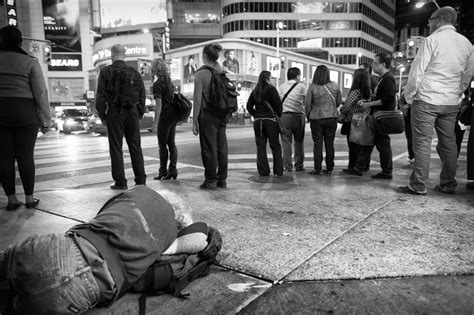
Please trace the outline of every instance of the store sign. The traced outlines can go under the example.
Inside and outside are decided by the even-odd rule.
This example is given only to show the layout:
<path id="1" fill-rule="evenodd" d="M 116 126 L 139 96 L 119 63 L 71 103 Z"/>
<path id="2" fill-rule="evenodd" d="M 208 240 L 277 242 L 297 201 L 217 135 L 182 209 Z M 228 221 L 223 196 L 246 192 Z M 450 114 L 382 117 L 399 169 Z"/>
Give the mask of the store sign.
<path id="1" fill-rule="evenodd" d="M 54 107 L 61 106 L 86 106 L 86 102 L 84 101 L 72 101 L 68 102 L 50 102 L 50 105 Z"/>
<path id="2" fill-rule="evenodd" d="M 127 57 L 136 57 L 145 56 L 149 57 L 150 53 L 149 49 L 147 45 L 139 44 L 131 44 L 129 45 L 124 45 L 126 58 Z M 110 48 L 106 48 L 94 52 L 92 58 L 94 64 L 98 63 L 97 62 L 111 58 L 111 50 Z"/>
<path id="3" fill-rule="evenodd" d="M 7 0 L 6 3 L 7 20 L 7 24 L 13 26 L 18 26 L 18 21 L 16 5 L 16 0 Z"/>
<path id="4" fill-rule="evenodd" d="M 57 54 L 53 53 L 52 57 L 51 62 L 48 66 L 48 71 L 82 71 L 82 61 L 81 54 Z"/>

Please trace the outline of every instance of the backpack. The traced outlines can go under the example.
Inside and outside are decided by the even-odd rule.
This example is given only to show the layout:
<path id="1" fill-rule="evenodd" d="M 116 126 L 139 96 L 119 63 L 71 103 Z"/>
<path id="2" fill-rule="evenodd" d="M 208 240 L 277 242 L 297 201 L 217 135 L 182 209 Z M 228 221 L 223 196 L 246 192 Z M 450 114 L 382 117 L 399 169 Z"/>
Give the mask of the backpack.
<path id="1" fill-rule="evenodd" d="M 148 268 L 142 278 L 134 284 L 131 290 L 133 292 L 141 292 L 149 295 L 170 294 L 174 296 L 184 298 L 190 294 L 183 294 L 182 290 L 191 282 L 201 277 L 205 276 L 209 273 L 211 264 L 216 263 L 216 257 L 222 246 L 222 238 L 218 230 L 208 226 L 207 233 L 207 245 L 205 249 L 200 252 L 192 254 L 161 255 L 152 266 Z"/>
<path id="2" fill-rule="evenodd" d="M 173 94 L 173 98 L 172 103 L 178 115 L 178 121 L 186 121 L 190 115 L 192 107 L 192 104 L 185 96 L 178 92 Z"/>
<path id="3" fill-rule="evenodd" d="M 211 78 L 210 87 L 210 100 L 205 100 L 209 107 L 213 109 L 217 116 L 224 117 L 232 114 L 237 111 L 238 107 L 237 98 L 240 94 L 237 92 L 237 88 L 223 72 L 218 73 L 214 68 L 208 66 L 204 66 L 197 71 L 204 69 L 208 69 L 212 74 Z"/>
<path id="4" fill-rule="evenodd" d="M 141 75 L 133 68 L 129 66 L 121 67 L 113 66 L 113 85 L 112 104 L 116 104 L 122 107 L 129 108 L 136 106 L 139 102 L 140 92 L 143 86 L 143 81 Z"/>

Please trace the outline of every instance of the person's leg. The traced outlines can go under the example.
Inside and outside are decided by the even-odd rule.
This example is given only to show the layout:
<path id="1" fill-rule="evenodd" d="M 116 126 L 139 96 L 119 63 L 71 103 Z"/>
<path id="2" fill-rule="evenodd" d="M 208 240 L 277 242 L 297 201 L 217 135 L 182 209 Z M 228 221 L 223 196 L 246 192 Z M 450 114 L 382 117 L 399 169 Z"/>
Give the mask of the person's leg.
<path id="1" fill-rule="evenodd" d="M 123 144 L 124 126 L 123 121 L 121 118 L 121 109 L 114 107 L 110 107 L 107 116 L 107 128 L 109 144 L 109 148 L 111 161 L 112 177 L 114 180 L 116 185 L 122 186 L 126 186 L 127 180 L 125 176 L 124 167 L 122 146 Z"/>
<path id="2" fill-rule="evenodd" d="M 408 159 L 413 161 L 414 157 L 413 145 L 412 136 L 411 117 L 411 110 L 412 109 L 408 108 L 407 113 L 404 117 L 404 121 L 405 125 L 404 124 L 405 130 L 405 134 L 407 141 Z"/>
<path id="3" fill-rule="evenodd" d="M 141 145 L 141 138 L 140 133 L 139 118 L 138 113 L 135 109 L 131 109 L 127 114 L 126 122 L 124 126 L 124 132 L 126 141 L 129 149 L 132 167 L 135 177 L 135 181 L 136 185 L 142 185 L 146 183 L 146 176 L 144 164 L 144 160 Z"/>
<path id="4" fill-rule="evenodd" d="M 0 151 L 0 180 L 3 187 L 4 191 L 8 198 L 8 204 L 19 204 L 16 196 L 15 181 L 15 147 L 14 143 L 15 133 L 16 128 L 12 128 L 3 126 L 0 126 L 0 140 L 2 144 L 2 148 Z"/>
<path id="5" fill-rule="evenodd" d="M 281 135 L 282 146 L 283 152 L 283 157 L 284 169 L 289 172 L 292 171 L 293 166 L 292 159 L 292 145 L 293 123 L 293 119 L 292 119 L 294 115 L 290 114 L 283 114 L 281 118 L 285 126 L 285 129 Z M 296 151 L 295 153 L 295 159 L 296 157 Z"/>
<path id="6" fill-rule="evenodd" d="M 329 173 L 333 171 L 334 165 L 334 159 L 335 155 L 334 148 L 334 141 L 337 128 L 337 118 L 330 118 L 328 119 L 324 119 L 324 125 L 323 132 L 324 142 L 326 154 L 325 160 L 326 166 L 326 171 Z"/>
<path id="7" fill-rule="evenodd" d="M 269 142 L 270 147 L 272 152 L 273 160 L 273 171 L 274 175 L 279 176 L 283 176 L 283 164 L 282 151 L 281 146 L 279 140 L 279 133 L 277 127 L 277 123 L 270 121 L 265 121 L 264 123 Z"/>
<path id="8" fill-rule="evenodd" d="M 431 145 L 433 133 L 433 129 L 437 115 L 436 106 L 420 101 L 415 100 L 411 107 L 411 119 L 413 142 L 413 148 L 415 155 L 415 161 L 410 179 L 409 188 L 415 192 L 424 193 L 426 192 L 425 181 L 429 178 L 429 173 L 431 150 Z"/>
<path id="9" fill-rule="evenodd" d="M 164 113 L 160 116 L 160 120 L 158 124 L 158 131 L 157 129 L 158 138 L 159 154 L 160 164 L 158 173 L 158 177 L 167 177 L 168 151 L 167 144 L 169 137 L 171 127 L 169 117 Z"/>
<path id="10" fill-rule="evenodd" d="M 63 234 L 47 234 L 45 235 L 34 235 L 7 249 L 5 256 L 6 276 L 16 295 L 13 302 L 16 314 L 64 314 L 83 313 L 93 308 L 100 299 L 100 289 L 82 253 L 75 243 L 73 239 Z"/>
<path id="11" fill-rule="evenodd" d="M 468 182 L 465 187 L 471 190 L 474 190 L 474 109 L 472 112 L 470 129 L 469 133 L 467 151 L 467 178 Z"/>
<path id="12" fill-rule="evenodd" d="M 262 120 L 256 120 L 254 123 L 254 129 L 255 137 L 257 152 L 257 171 L 260 176 L 270 176 L 270 170 L 267 157 L 266 148 L 267 139 L 264 121 Z"/>
<path id="13" fill-rule="evenodd" d="M 294 133 L 294 145 L 295 167 L 297 171 L 304 170 L 304 158 L 305 160 L 304 151 L 304 145 L 305 127 L 306 123 L 305 122 L 305 118 L 304 114 L 299 114 L 297 115 L 293 115 L 295 120 Z"/>
<path id="14" fill-rule="evenodd" d="M 310 127 L 312 136 L 313 144 L 313 152 L 314 166 L 314 170 L 316 173 L 320 173 L 322 168 L 322 147 L 323 135 L 322 128 L 320 120 L 311 120 L 310 123 Z"/>
<path id="15" fill-rule="evenodd" d="M 37 124 L 32 126 L 25 126 L 17 129 L 15 135 L 14 144 L 15 146 L 16 158 L 18 165 L 19 174 L 21 179 L 25 194 L 25 201 L 28 207 L 31 207 L 35 201 L 33 196 L 35 179 L 34 149 L 38 132 L 38 128 Z"/>
<path id="16" fill-rule="evenodd" d="M 457 157 L 459 157 L 461 146 L 464 136 L 465 130 L 462 130 L 458 123 L 457 119 L 455 122 L 455 134 L 457 149 Z"/>
<path id="17" fill-rule="evenodd" d="M 348 164 L 348 168 L 351 169 L 355 167 L 357 159 L 359 155 L 360 151 L 360 145 L 349 141 L 350 135 L 350 130 L 346 136 L 348 147 L 348 160 L 349 158 Z"/>
<path id="18" fill-rule="evenodd" d="M 215 183 L 217 180 L 217 127 L 212 116 L 208 113 L 206 111 L 202 111 L 199 120 L 199 134 L 201 150 L 201 154 L 203 165 L 205 169 L 204 176 L 205 174 L 205 181 L 208 183 Z"/>
<path id="19" fill-rule="evenodd" d="M 456 123 L 456 117 L 458 110 L 457 106 L 440 106 L 440 113 L 435 122 L 435 127 L 438 138 L 438 143 L 436 148 L 442 163 L 442 167 L 440 175 L 440 186 L 443 188 L 455 189 L 457 183 L 455 178 L 457 167 L 457 153 L 456 136 L 454 130 L 454 126 Z"/>
<path id="20" fill-rule="evenodd" d="M 168 170 L 168 175 L 177 176 L 177 166 L 178 152 L 177 147 L 175 142 L 176 130 L 177 120 L 174 120 L 174 123 L 170 126 L 169 131 L 167 143 L 169 150 L 169 156 L 170 160 Z"/>
<path id="21" fill-rule="evenodd" d="M 228 146 L 226 134 L 226 119 L 222 119 L 218 121 L 217 132 L 217 166 L 218 164 L 217 173 L 217 179 L 221 184 L 227 179 L 228 169 Z"/>
<path id="22" fill-rule="evenodd" d="M 391 140 L 389 135 L 385 135 L 379 134 L 376 130 L 375 132 L 374 143 L 376 147 L 379 152 L 380 163 L 383 175 L 391 175 L 393 170 L 393 165 L 391 145 Z"/>

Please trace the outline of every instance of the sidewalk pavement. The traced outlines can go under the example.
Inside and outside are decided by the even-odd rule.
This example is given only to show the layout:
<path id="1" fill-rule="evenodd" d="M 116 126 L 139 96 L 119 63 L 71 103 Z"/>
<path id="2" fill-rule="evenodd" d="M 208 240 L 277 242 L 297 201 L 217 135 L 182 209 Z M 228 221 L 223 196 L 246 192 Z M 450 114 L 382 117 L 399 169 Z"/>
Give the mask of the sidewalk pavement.
<path id="1" fill-rule="evenodd" d="M 369 175 L 378 172 L 375 168 L 363 177 L 345 175 L 337 168 L 331 176 L 317 176 L 302 172 L 285 173 L 294 179 L 286 183 L 259 183 L 248 180 L 257 173 L 253 171 L 231 171 L 228 180 L 228 188 L 215 191 L 204 191 L 197 188 L 203 178 L 202 171 L 182 169 L 177 181 L 148 181 L 147 185 L 158 191 L 168 190 L 177 193 L 188 207 L 194 221 L 203 221 L 217 228 L 223 235 L 224 245 L 217 259 L 225 268 L 213 267 L 211 274 L 190 284 L 186 290 L 191 296 L 185 300 L 165 295 L 147 298 L 146 314 L 327 314 L 331 313 L 382 314 L 474 314 L 474 193 L 464 188 L 466 173 L 466 161 L 460 161 L 458 172 L 459 185 L 455 195 L 444 195 L 431 189 L 438 183 L 440 162 L 433 159 L 427 197 L 398 194 L 395 190 L 398 185 L 406 185 L 410 168 L 395 161 L 394 180 L 373 180 Z M 90 186 L 42 191 L 35 195 L 42 200 L 36 209 L 28 210 L 24 208 L 11 212 L 0 210 L 0 250 L 34 233 L 60 232 L 75 224 L 92 218 L 104 202 L 117 192 L 109 190 L 108 181 Z M 128 294 L 108 309 L 94 309 L 90 314 L 138 314 L 138 294 Z M 0 204 L 6 204 L 6 197 L 1 195 Z"/>

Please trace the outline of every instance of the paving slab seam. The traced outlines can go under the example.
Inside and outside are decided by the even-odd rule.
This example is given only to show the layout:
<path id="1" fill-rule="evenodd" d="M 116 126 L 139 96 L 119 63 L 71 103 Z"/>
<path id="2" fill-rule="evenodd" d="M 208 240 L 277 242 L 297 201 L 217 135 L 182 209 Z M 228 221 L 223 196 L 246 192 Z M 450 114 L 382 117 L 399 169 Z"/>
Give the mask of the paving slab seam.
<path id="1" fill-rule="evenodd" d="M 395 198 L 391 200 L 386 202 L 367 215 L 367 216 L 353 224 L 350 228 L 343 232 L 339 235 L 335 237 L 313 253 L 311 253 L 308 257 L 304 259 L 292 269 L 284 275 L 278 280 L 277 279 L 276 283 L 284 282 L 282 281 L 290 274 L 295 271 L 302 265 L 308 261 L 313 257 L 328 247 L 342 237 L 348 233 L 356 227 L 364 222 L 369 218 L 379 212 L 379 211 L 387 206 L 393 202 L 397 200 L 397 198 Z"/>
<path id="2" fill-rule="evenodd" d="M 300 280 L 295 280 L 287 281 L 284 283 L 293 283 L 316 282 L 324 283 L 329 282 L 352 281 L 368 280 L 366 281 L 377 280 L 398 280 L 414 278 L 433 277 L 457 276 L 474 276 L 474 273 L 469 272 L 461 273 L 451 272 L 453 273 L 429 274 L 422 274 L 416 275 L 418 274 L 410 275 L 387 276 L 379 277 L 362 277 L 358 278 L 354 277 L 343 277 L 331 279 L 326 278 L 321 280 L 314 279 Z"/>
<path id="3" fill-rule="evenodd" d="M 67 219 L 79 222 L 80 223 L 86 223 L 86 221 L 84 221 L 74 218 L 63 215 L 53 212 L 46 210 L 45 210 L 38 208 L 34 208 L 38 211 L 39 211 L 56 216 Z"/>

